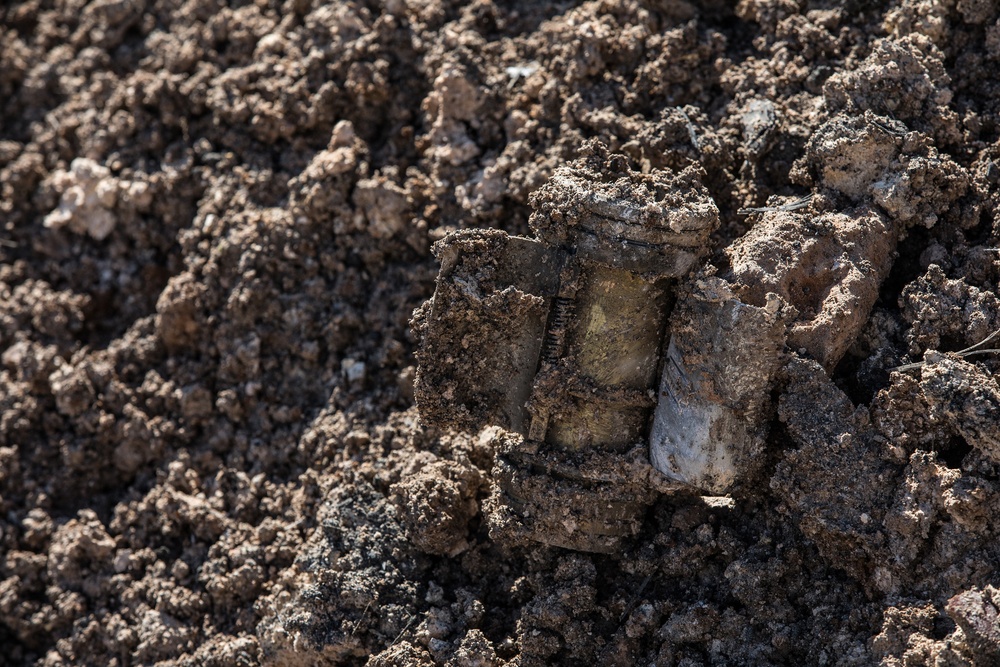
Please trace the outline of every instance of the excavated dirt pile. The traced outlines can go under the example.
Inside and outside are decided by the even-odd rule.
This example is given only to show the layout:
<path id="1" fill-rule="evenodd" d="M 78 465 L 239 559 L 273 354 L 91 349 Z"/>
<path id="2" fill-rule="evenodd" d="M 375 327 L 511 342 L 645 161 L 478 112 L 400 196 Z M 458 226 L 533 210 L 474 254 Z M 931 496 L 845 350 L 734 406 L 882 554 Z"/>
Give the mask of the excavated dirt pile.
<path id="1" fill-rule="evenodd" d="M 988 1 L 628 0 L 549 3 L 524 0 L 25 0 L 0 6 L 0 665 L 66 665 L 332 665 L 494 667 L 505 665 L 1000 665 L 1000 359 L 974 346 L 1000 327 L 1000 6 Z M 415 406 L 424 376 L 463 383 L 464 346 L 509 343 L 508 326 L 541 302 L 510 291 L 510 313 L 468 337 L 439 335 L 434 355 L 417 357 L 424 319 L 410 317 L 435 291 L 434 243 L 461 229 L 482 242 L 532 234 L 528 219 L 564 220 L 553 175 L 598 150 L 595 181 L 621 173 L 637 182 L 694 183 L 715 220 L 699 265 L 669 285 L 671 359 L 697 379 L 707 409 L 745 437 L 738 471 L 703 477 L 702 495 L 656 478 L 645 458 L 615 479 L 595 467 L 574 478 L 583 490 L 597 477 L 634 513 L 598 554 L 507 535 L 491 513 L 511 433 L 431 427 Z M 631 504 L 614 479 L 640 484 L 648 495 Z M 580 441 L 579 422 L 562 420 L 566 442 Z M 569 524 L 542 516 L 536 525 L 562 531 Z M 730 329 L 724 313 L 757 318 Z M 766 336 L 756 347 L 740 347 L 743 334 Z M 627 196 L 614 202 L 616 215 L 631 215 Z"/>

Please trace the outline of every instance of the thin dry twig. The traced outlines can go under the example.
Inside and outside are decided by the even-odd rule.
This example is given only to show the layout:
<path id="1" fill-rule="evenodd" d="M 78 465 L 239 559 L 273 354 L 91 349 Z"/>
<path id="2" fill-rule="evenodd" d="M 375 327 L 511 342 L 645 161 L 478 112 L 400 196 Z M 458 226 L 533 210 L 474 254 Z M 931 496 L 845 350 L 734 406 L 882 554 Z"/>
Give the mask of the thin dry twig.
<path id="1" fill-rule="evenodd" d="M 638 603 L 642 593 L 650 582 L 655 571 L 649 573 L 641 584 L 637 591 L 634 593 L 620 618 L 619 627 L 623 624 L 628 615 L 634 610 Z"/>
<path id="2" fill-rule="evenodd" d="M 695 127 L 687 113 L 683 109 L 679 109 L 686 122 L 686 127 L 689 137 L 690 142 L 696 150 L 700 152 L 701 150 L 700 142 L 697 135 Z"/>
<path id="3" fill-rule="evenodd" d="M 977 349 L 991 342 L 1000 335 L 1000 328 L 981 341 L 975 344 L 957 352 L 955 354 L 963 358 L 980 354 L 995 353 L 1000 353 L 1000 349 L 996 348 L 981 349 Z M 922 367 L 928 362 L 920 361 L 892 368 L 891 371 L 907 371 Z"/>
<path id="4" fill-rule="evenodd" d="M 412 614 L 407 623 L 390 645 L 389 648 L 394 647 L 410 627 L 417 616 Z"/>
<path id="5" fill-rule="evenodd" d="M 806 208 L 811 202 L 813 198 L 812 193 L 793 201 L 779 206 L 771 206 L 743 208 L 738 209 L 737 213 L 740 215 L 747 215 L 753 213 L 775 212 L 780 211 L 790 212 Z"/>
<path id="6" fill-rule="evenodd" d="M 354 636 L 358 628 L 366 616 L 372 604 L 371 599 L 366 606 L 358 620 L 355 624 L 350 636 Z"/>

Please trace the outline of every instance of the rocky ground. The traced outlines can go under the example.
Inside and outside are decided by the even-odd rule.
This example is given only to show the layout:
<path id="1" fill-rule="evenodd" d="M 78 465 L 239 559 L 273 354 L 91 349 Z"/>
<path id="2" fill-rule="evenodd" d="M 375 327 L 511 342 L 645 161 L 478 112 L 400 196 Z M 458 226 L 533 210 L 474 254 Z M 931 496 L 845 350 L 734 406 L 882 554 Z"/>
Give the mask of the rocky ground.
<path id="1" fill-rule="evenodd" d="M 1000 396 L 995 355 L 956 356 L 1000 327 L 1000 7 L 986 0 L 811 1 L 631 0 L 550 3 L 440 0 L 29 0 L 0 7 L 0 663 L 12 665 L 648 665 L 990 665 L 1000 656 Z M 857 262 L 863 274 L 885 277 L 838 363 L 829 368 L 793 353 L 784 368 L 758 478 L 727 500 L 661 493 L 621 552 L 602 555 L 491 540 L 482 513 L 494 457 L 490 435 L 435 431 L 421 424 L 413 399 L 415 368 L 411 314 L 433 291 L 437 267 L 430 245 L 457 228 L 497 228 L 525 235 L 532 194 L 595 137 L 641 171 L 695 169 L 721 213 L 710 262 L 726 264 L 723 248 L 769 216 L 793 216 L 805 241 L 825 233 L 811 222 L 863 209 L 891 227 L 899 243 Z M 742 212 L 811 195 L 809 208 L 792 213 Z"/>

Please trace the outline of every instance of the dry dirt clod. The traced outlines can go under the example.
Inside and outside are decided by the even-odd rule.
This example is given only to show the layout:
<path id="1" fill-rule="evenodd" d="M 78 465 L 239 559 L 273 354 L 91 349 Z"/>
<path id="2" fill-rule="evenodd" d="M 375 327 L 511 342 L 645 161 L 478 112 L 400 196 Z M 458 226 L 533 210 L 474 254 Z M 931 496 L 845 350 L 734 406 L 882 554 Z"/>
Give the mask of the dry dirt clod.
<path id="1" fill-rule="evenodd" d="M 775 293 L 798 311 L 788 334 L 788 345 L 793 350 L 804 349 L 831 372 L 859 334 L 878 296 L 878 291 L 892 264 L 884 260 L 894 256 L 897 236 L 894 225 L 877 210 L 864 206 L 841 212 L 818 215 L 779 211 L 765 213 L 749 232 L 726 249 L 737 294 L 748 304 L 763 308 L 770 293 Z"/>
<path id="2" fill-rule="evenodd" d="M 995 462 L 1000 463 L 1000 387 L 995 379 L 981 368 L 954 355 L 930 353 L 920 372 L 921 377 L 920 386 L 932 410 L 938 412 L 962 437 L 967 443 Z"/>
<path id="3" fill-rule="evenodd" d="M 973 589 L 962 592 L 949 600 L 945 609 L 962 630 L 973 650 L 977 664 L 1000 664 L 1000 590 L 992 586 L 987 586 L 981 590 Z"/>

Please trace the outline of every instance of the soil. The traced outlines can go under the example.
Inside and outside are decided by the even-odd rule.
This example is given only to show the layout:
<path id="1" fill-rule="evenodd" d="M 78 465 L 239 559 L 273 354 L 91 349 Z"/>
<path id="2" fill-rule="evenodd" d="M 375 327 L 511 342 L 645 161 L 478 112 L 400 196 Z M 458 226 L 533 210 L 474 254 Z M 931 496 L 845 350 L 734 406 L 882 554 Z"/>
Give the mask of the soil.
<path id="1" fill-rule="evenodd" d="M 548 3 L 439 0 L 25 0 L 0 7 L 0 665 L 633 665 L 992 665 L 1000 657 L 1000 403 L 995 354 L 958 354 L 1000 328 L 1000 6 L 986 1 L 631 0 Z M 498 433 L 432 429 L 414 406 L 417 338 L 408 321 L 434 290 L 438 265 L 430 246 L 456 229 L 496 229 L 527 236 L 533 194 L 595 139 L 643 173 L 695 171 L 720 212 L 707 263 L 749 294 L 772 278 L 797 299 L 792 261 L 758 275 L 762 250 L 739 238 L 775 230 L 808 246 L 833 237 L 861 293 L 833 289 L 851 335 L 824 320 L 802 328 L 775 378 L 763 447 L 751 482 L 720 498 L 661 489 L 641 516 L 639 530 L 609 554 L 490 537 L 489 506 Z"/>

